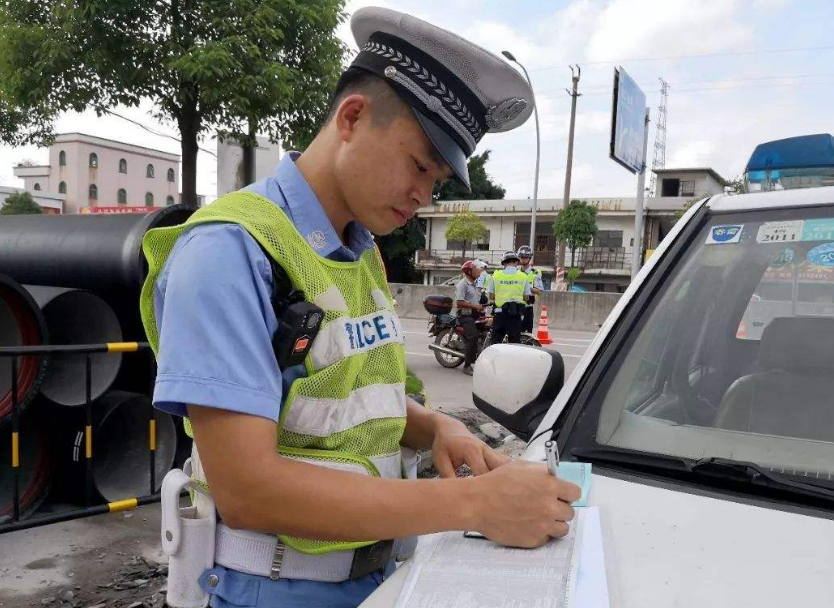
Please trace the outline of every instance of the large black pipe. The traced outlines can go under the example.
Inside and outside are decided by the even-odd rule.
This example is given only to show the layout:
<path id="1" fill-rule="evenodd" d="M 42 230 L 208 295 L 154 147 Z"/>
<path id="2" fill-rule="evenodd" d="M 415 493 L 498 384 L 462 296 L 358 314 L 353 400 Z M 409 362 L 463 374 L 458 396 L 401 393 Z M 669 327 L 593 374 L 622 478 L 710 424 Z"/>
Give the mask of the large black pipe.
<path id="1" fill-rule="evenodd" d="M 4 216 L 0 221 L 0 270 L 20 283 L 88 289 L 98 293 L 127 291 L 136 292 L 140 289 L 146 273 L 146 264 L 141 249 L 142 238 L 149 229 L 183 223 L 195 210 L 182 205 L 175 205 L 149 214 L 97 214 Z"/>
<path id="2" fill-rule="evenodd" d="M 51 343 L 57 345 L 72 345 L 101 344 L 122 341 L 123 337 L 117 315 L 107 303 L 89 291 L 68 288 L 33 286 L 26 285 L 27 290 L 40 307 L 49 333 Z M 56 354 L 50 356 L 48 369 L 41 388 L 42 394 L 59 405 L 79 406 L 86 404 L 85 368 L 87 359 L 81 354 Z M 91 400 L 97 399 L 109 389 L 118 375 L 122 362 L 122 355 L 118 353 L 98 353 L 89 355 L 92 365 L 91 382 Z"/>
<path id="3" fill-rule="evenodd" d="M 41 423 L 42 413 L 38 414 L 33 408 L 20 414 L 19 429 L 19 485 L 20 517 L 25 518 L 32 514 L 40 505 L 48 493 L 50 477 L 50 464 L 48 454 L 48 436 L 45 426 Z M 0 523 L 5 523 L 11 520 L 13 513 L 14 468 L 12 464 L 12 429 L 10 424 L 0 428 Z"/>
<path id="4" fill-rule="evenodd" d="M 151 489 L 149 437 L 151 406 L 147 396 L 119 391 L 110 391 L 93 404 L 92 444 L 92 476 L 93 488 L 100 497 L 109 502 L 148 495 Z M 84 408 L 53 407 L 52 411 L 53 435 L 53 467 L 55 471 L 55 498 L 82 504 L 85 493 L 85 442 L 84 433 L 85 421 Z M 155 415 L 156 439 L 154 493 L 160 489 L 164 476 L 173 466 L 177 450 L 177 434 L 172 416 L 158 410 Z"/>
<path id="5" fill-rule="evenodd" d="M 31 346 L 43 344 L 47 339 L 47 333 L 43 316 L 38 305 L 27 291 L 19 283 L 0 273 L 0 346 Z M 21 408 L 25 407 L 34 396 L 43 378 L 46 367 L 46 358 L 38 354 L 17 358 L 17 390 L 18 404 Z M 12 411 L 12 356 L 0 357 L 0 423 L 8 419 Z"/>

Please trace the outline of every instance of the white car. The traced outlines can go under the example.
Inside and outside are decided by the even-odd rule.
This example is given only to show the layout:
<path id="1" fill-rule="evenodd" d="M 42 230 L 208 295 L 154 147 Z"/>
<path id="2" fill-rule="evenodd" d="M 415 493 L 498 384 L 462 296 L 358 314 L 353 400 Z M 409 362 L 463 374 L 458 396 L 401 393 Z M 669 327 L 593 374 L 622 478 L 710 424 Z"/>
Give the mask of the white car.
<path id="1" fill-rule="evenodd" d="M 478 360 L 474 381 L 476 406 L 529 442 L 523 458 L 544 461 L 544 441 L 556 437 L 562 459 L 591 462 L 594 471 L 589 503 L 600 508 L 609 599 L 612 608 L 678 607 L 682 608 L 834 606 L 834 303 L 834 187 L 712 197 L 691 208 L 636 277 L 563 387 L 561 357 L 526 347 L 493 345 Z M 367 600 L 366 606 L 392 606 L 407 571 L 405 566 Z M 489 369 L 524 369 L 528 381 L 509 388 L 498 385 Z"/>

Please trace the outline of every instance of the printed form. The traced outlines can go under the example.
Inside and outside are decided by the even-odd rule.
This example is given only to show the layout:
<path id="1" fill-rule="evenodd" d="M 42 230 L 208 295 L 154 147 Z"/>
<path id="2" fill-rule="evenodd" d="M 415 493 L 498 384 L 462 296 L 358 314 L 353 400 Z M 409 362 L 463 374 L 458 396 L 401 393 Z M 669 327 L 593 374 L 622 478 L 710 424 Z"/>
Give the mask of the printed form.
<path id="1" fill-rule="evenodd" d="M 552 540 L 542 547 L 530 550 L 503 547 L 483 538 L 467 538 L 460 532 L 448 532 L 420 538 L 425 545 L 419 549 L 395 608 L 570 608 L 576 584 L 582 523 L 582 510 L 578 510 L 567 537 Z"/>

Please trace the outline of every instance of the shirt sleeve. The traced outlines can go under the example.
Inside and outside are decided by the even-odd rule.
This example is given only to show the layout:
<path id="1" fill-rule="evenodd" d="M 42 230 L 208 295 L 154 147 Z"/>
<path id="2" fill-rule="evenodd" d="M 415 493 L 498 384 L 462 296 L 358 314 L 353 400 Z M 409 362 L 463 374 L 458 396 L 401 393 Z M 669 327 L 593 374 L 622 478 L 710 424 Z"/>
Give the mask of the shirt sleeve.
<path id="1" fill-rule="evenodd" d="M 460 280 L 456 286 L 455 297 L 456 301 L 466 300 L 466 288 L 465 279 Z"/>
<path id="2" fill-rule="evenodd" d="M 158 358 L 158 371 L 153 400 L 157 408 L 176 415 L 186 416 L 186 404 L 207 406 L 265 417 L 277 421 L 282 397 L 282 378 L 272 347 L 272 337 L 278 325 L 271 303 L 271 269 L 266 256 L 251 236 L 238 226 L 227 224 L 213 224 L 194 228 L 183 235 L 175 247 L 158 282 L 160 343 Z"/>
<path id="3" fill-rule="evenodd" d="M 540 273 L 536 273 L 533 287 L 543 291 L 544 290 L 543 285 L 542 277 Z"/>
<path id="4" fill-rule="evenodd" d="M 531 281 L 529 275 L 524 285 L 524 296 L 528 296 L 532 295 L 531 286 Z"/>

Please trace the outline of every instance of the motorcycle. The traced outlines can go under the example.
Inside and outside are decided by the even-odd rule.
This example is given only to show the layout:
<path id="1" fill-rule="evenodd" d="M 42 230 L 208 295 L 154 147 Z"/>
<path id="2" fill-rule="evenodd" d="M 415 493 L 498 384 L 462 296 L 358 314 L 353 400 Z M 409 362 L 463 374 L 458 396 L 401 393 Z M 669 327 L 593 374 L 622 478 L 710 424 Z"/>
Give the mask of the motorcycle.
<path id="1" fill-rule="evenodd" d="M 464 328 L 459 324 L 458 317 L 451 314 L 453 303 L 452 298 L 445 296 L 429 296 L 424 299 L 424 309 L 432 315 L 428 323 L 428 333 L 434 338 L 434 342 L 429 344 L 429 349 L 433 351 L 436 359 L 441 366 L 448 368 L 456 368 L 463 364 L 465 355 Z M 494 315 L 483 315 L 476 320 L 476 327 L 478 331 L 478 337 L 477 356 L 491 344 L 491 331 Z M 520 343 L 529 346 L 541 347 L 541 343 L 529 333 L 522 333 Z"/>

